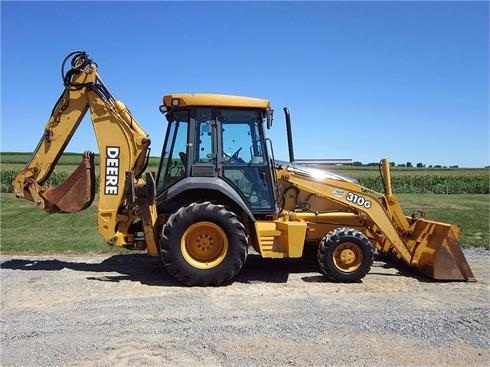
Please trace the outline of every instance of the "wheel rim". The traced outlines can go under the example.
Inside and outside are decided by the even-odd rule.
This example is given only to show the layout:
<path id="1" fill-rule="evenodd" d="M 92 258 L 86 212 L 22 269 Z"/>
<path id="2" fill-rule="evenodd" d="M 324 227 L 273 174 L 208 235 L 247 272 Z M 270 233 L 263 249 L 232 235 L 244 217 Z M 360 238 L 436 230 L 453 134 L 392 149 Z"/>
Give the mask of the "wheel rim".
<path id="1" fill-rule="evenodd" d="M 209 269 L 215 267 L 221 263 L 225 257 L 228 251 L 228 240 L 226 235 L 222 229 L 217 225 L 211 222 L 199 222 L 190 226 L 184 233 L 181 240 L 181 251 L 186 261 L 191 265 L 200 269 Z"/>
<path id="2" fill-rule="evenodd" d="M 334 251 L 333 256 L 333 260 L 336 267 L 342 271 L 347 272 L 352 272 L 358 269 L 361 265 L 364 257 L 361 248 L 356 244 L 350 242 L 346 242 L 337 246 Z"/>

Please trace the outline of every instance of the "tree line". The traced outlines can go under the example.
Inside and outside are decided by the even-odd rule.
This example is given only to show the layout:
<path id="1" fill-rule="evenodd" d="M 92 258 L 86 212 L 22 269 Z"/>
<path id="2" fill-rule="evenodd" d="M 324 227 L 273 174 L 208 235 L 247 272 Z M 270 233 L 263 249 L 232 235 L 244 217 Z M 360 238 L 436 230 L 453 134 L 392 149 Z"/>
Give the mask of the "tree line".
<path id="1" fill-rule="evenodd" d="M 427 165 L 423 163 L 420 162 L 415 164 L 415 165 L 411 162 L 401 163 L 397 164 L 394 162 L 390 162 L 390 166 L 392 167 L 413 168 L 459 168 L 459 166 L 457 165 L 452 165 L 448 166 L 444 165 Z M 366 167 L 376 167 L 380 164 L 376 162 L 364 163 L 363 163 L 359 161 L 354 161 L 351 166 Z"/>

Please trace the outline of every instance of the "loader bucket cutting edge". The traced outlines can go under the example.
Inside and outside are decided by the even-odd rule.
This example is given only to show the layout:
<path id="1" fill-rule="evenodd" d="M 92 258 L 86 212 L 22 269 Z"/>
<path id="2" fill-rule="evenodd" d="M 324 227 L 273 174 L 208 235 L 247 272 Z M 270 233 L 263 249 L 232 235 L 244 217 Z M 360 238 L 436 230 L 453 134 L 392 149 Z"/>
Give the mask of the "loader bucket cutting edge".
<path id="1" fill-rule="evenodd" d="M 44 194 L 45 202 L 45 210 L 52 213 L 71 213 L 80 211 L 90 206 L 94 199 L 95 193 L 95 181 L 94 158 L 94 154 L 90 152 L 85 152 L 83 156 L 82 161 L 75 171 L 61 184 L 56 187 L 47 189 Z"/>
<path id="2" fill-rule="evenodd" d="M 424 220 L 415 222 L 415 228 L 413 233 L 418 245 L 414 252 L 412 263 L 420 273 L 435 280 L 448 281 L 476 281 L 462 250 L 457 238 L 457 230 L 448 224 L 441 223 Z"/>

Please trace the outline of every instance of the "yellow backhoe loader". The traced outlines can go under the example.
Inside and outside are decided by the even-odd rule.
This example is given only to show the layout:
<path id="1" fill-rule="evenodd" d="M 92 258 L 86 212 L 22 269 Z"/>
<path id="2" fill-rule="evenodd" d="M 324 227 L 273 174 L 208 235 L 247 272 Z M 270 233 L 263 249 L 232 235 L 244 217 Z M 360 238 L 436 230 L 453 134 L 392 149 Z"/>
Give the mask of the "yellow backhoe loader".
<path id="1" fill-rule="evenodd" d="M 100 233 L 109 245 L 146 250 L 150 256 L 160 256 L 168 272 L 182 283 L 189 285 L 218 285 L 231 281 L 241 269 L 250 247 L 265 258 L 297 258 L 302 256 L 305 246 L 317 246 L 319 268 L 331 281 L 352 282 L 362 279 L 370 270 L 374 253 L 391 256 L 430 278 L 437 280 L 475 280 L 458 242 L 458 226 L 426 220 L 422 212 L 406 217 L 392 191 L 388 160 L 381 161 L 384 194 L 376 193 L 345 177 L 295 164 L 289 110 L 284 108 L 289 150 L 289 163 L 274 159 L 271 141 L 265 137 L 265 130 L 272 126 L 273 111 L 268 100 L 224 95 L 196 94 L 172 94 L 164 96 L 160 109 L 168 122 L 159 168 L 156 174 L 146 172 L 150 141 L 149 137 L 124 104 L 114 98 L 100 78 L 97 66 L 86 53 L 77 51 L 66 56 L 62 68 L 64 90 L 54 107 L 41 139 L 30 160 L 13 182 L 15 195 L 32 201 L 50 213 L 70 213 L 88 208 L 95 196 L 94 154 L 84 153 L 80 167 L 58 188 L 43 186 L 84 115 L 89 110 L 98 144 L 100 165 L 97 220 Z M 65 74 L 65 66 L 69 60 L 71 65 Z"/>

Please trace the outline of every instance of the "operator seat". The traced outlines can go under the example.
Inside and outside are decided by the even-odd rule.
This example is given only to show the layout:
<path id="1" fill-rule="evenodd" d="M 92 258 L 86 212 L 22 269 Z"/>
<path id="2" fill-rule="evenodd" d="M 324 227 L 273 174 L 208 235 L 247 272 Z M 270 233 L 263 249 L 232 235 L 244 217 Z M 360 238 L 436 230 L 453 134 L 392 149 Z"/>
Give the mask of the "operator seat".
<path id="1" fill-rule="evenodd" d="M 250 164 L 262 164 L 264 161 L 262 156 L 254 156 L 249 163 Z"/>
<path id="2" fill-rule="evenodd" d="M 182 152 L 180 152 L 178 153 L 180 158 L 182 162 L 184 167 L 187 167 L 187 157 L 186 153 Z"/>

